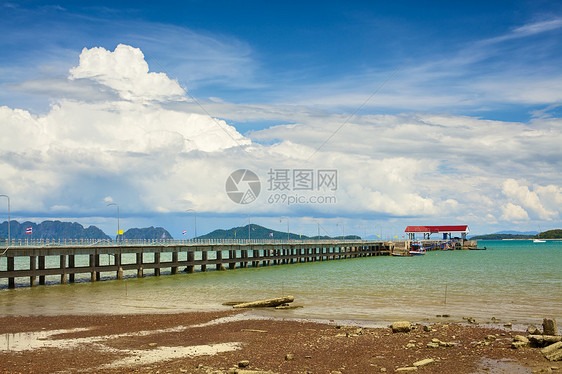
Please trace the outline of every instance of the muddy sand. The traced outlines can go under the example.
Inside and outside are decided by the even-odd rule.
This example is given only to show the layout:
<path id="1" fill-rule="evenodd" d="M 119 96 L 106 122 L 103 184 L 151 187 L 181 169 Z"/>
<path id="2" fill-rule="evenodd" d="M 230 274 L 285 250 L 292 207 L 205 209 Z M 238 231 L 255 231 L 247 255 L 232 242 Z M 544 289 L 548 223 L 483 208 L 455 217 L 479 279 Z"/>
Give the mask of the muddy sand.
<path id="1" fill-rule="evenodd" d="M 459 323 L 441 323 L 413 326 L 412 332 L 394 333 L 389 327 L 370 328 L 333 321 L 315 321 L 265 318 L 251 311 L 222 311 L 174 314 L 63 316 L 0 317 L 0 373 L 218 373 L 371 373 L 413 371 L 424 373 L 505 373 L 562 372 L 562 362 L 548 362 L 536 348 L 512 349 L 511 344 L 515 335 L 525 333 L 508 330 L 499 325 L 470 325 Z"/>

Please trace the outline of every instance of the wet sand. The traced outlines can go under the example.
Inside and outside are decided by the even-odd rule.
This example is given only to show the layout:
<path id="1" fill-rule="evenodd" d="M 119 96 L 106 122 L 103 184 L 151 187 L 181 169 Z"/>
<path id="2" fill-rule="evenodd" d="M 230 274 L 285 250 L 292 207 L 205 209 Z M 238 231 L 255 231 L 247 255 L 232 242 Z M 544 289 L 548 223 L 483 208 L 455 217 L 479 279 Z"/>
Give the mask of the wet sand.
<path id="1" fill-rule="evenodd" d="M 547 372 L 553 367 L 559 367 L 562 373 L 562 364 L 549 362 L 535 348 L 511 349 L 512 336 L 522 333 L 495 326 L 467 325 L 460 323 L 438 323 L 429 325 L 432 331 L 424 331 L 423 325 L 415 325 L 410 333 L 392 333 L 390 328 L 368 328 L 350 324 L 344 325 L 335 321 L 315 321 L 265 318 L 251 311 L 222 311 L 172 314 L 61 316 L 0 317 L 0 373 L 49 373 L 56 372 L 117 373 L 227 373 L 247 360 L 250 364 L 242 370 L 278 373 L 364 373 L 394 372 L 399 368 L 412 367 L 415 362 L 426 359 L 433 359 L 434 363 L 417 368 L 418 373 L 516 373 Z M 426 345 L 434 339 L 455 344 L 449 347 L 430 348 Z M 485 340 L 488 335 L 494 335 L 496 340 Z"/>

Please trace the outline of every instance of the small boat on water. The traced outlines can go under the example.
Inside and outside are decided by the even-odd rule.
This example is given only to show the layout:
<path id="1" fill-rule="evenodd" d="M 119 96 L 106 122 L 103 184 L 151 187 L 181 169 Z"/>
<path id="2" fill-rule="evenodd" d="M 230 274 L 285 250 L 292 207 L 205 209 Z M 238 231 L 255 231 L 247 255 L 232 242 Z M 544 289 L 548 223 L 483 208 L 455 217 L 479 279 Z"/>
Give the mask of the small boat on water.
<path id="1" fill-rule="evenodd" d="M 424 248 L 422 243 L 418 241 L 419 242 L 412 242 L 410 245 L 409 255 L 413 256 L 420 255 L 425 255 L 426 253 L 426 249 Z"/>
<path id="2" fill-rule="evenodd" d="M 547 240 L 535 239 L 534 238 L 533 243 L 545 243 L 546 241 Z"/>

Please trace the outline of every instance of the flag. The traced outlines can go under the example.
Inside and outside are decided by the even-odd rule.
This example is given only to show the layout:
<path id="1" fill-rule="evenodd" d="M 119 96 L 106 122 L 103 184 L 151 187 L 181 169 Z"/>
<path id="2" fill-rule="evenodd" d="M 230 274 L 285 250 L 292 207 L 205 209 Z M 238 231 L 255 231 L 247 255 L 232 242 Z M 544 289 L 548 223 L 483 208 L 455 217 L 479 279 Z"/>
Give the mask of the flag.
<path id="1" fill-rule="evenodd" d="M 272 231 L 270 234 L 269 232 L 269 237 L 273 237 L 274 236 Z"/>
<path id="2" fill-rule="evenodd" d="M 117 235 L 123 235 L 123 230 L 122 229 L 118 231 Z"/>
<path id="3" fill-rule="evenodd" d="M 182 233 L 183 235 L 187 235 L 187 231 L 185 230 L 183 230 Z"/>
<path id="4" fill-rule="evenodd" d="M 32 227 L 27 227 L 29 228 L 26 228 L 25 234 L 32 234 Z"/>

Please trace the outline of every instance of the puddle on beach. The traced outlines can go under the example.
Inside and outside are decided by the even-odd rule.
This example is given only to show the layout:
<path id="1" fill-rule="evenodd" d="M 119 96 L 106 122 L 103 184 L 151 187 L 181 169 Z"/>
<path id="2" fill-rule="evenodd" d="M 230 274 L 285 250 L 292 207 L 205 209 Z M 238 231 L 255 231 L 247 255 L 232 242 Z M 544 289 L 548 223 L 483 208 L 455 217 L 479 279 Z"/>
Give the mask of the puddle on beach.
<path id="1" fill-rule="evenodd" d="M 98 367 L 101 369 L 107 369 L 152 364 L 158 362 L 185 357 L 191 357 L 215 354 L 240 349 L 242 343 L 236 342 L 191 346 L 157 347 L 146 350 L 138 350 L 118 349 L 109 347 L 105 343 L 117 338 L 129 336 L 146 336 L 163 333 L 183 331 L 192 328 L 229 322 L 229 318 L 220 318 L 203 324 L 187 326 L 180 326 L 171 328 L 110 335 L 104 335 L 82 338 L 74 338 L 56 339 L 56 335 L 86 331 L 90 328 L 84 328 L 53 330 L 45 330 L 37 332 L 13 333 L 3 334 L 5 339 L 0 339 L 0 351 L 19 352 L 47 348 L 70 349 L 80 346 L 88 345 L 90 349 L 102 352 L 116 353 L 126 357 Z M 245 319 L 250 317 L 244 316 L 237 319 Z"/>
<path id="2" fill-rule="evenodd" d="M 36 332 L 12 333 L 3 334 L 5 339 L 0 339 L 0 351 L 17 351 L 17 352 L 42 348 L 54 347 L 65 348 L 69 348 L 74 344 L 69 344 L 69 340 L 52 340 L 50 337 L 61 334 L 85 331 L 89 330 L 89 328 L 77 328 L 75 329 L 47 330 Z"/>
<path id="3" fill-rule="evenodd" d="M 192 346 L 160 347 L 150 350 L 117 350 L 116 352 L 129 355 L 129 357 L 115 361 L 109 364 L 100 366 L 99 369 L 108 369 L 122 367 L 128 367 L 142 365 L 146 365 L 168 360 L 186 357 L 192 357 L 206 355 L 213 355 L 218 353 L 236 350 L 241 348 L 241 343 L 234 342 L 216 344 Z"/>
<path id="4" fill-rule="evenodd" d="M 530 368 L 526 368 L 519 364 L 510 360 L 505 359 L 499 360 L 485 358 L 481 360 L 481 361 L 477 372 L 473 373 L 475 374 L 484 372 L 488 374 L 528 374 L 532 372 Z"/>

